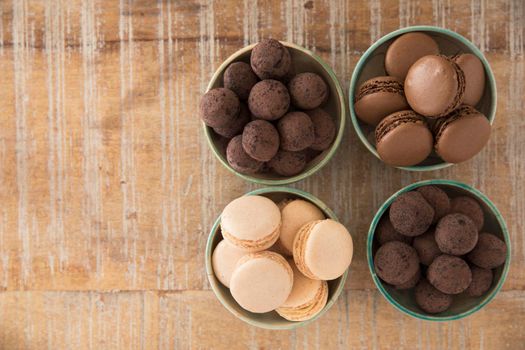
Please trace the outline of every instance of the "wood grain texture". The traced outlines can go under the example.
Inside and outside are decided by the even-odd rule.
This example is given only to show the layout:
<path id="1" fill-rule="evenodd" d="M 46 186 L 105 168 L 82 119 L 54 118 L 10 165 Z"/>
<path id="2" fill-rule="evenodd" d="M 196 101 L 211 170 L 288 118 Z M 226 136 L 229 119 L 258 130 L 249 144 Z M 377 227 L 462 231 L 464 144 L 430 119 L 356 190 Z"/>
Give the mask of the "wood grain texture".
<path id="1" fill-rule="evenodd" d="M 455 348 L 524 349 L 525 281 L 525 82 L 525 6 L 522 1 L 432 0 L 309 1 L 287 0 L 202 1 L 130 0 L 0 0 L 0 201 L 0 345 L 1 349 L 136 348 L 226 348 L 236 343 L 240 348 Z M 494 71 L 498 88 L 498 113 L 489 145 L 470 162 L 431 173 L 410 173 L 387 167 L 367 152 L 350 126 L 334 159 L 313 177 L 292 186 L 311 192 L 329 205 L 352 232 L 356 249 L 345 292 L 333 310 L 312 326 L 293 332 L 271 333 L 251 328 L 236 320 L 215 300 L 205 276 L 203 252 L 209 228 L 223 207 L 232 199 L 256 187 L 233 176 L 215 160 L 203 137 L 197 110 L 200 97 L 218 64 L 238 49 L 267 36 L 291 41 L 315 51 L 332 66 L 346 91 L 356 61 L 374 40 L 400 26 L 430 24 L 451 28 L 473 41 L 486 55 Z M 483 311 L 460 322 L 438 325 L 415 321 L 392 309 L 376 292 L 365 261 L 366 231 L 374 212 L 390 194 L 413 181 L 446 177 L 474 185 L 494 201 L 507 221 L 513 246 L 511 269 L 503 292 Z"/>

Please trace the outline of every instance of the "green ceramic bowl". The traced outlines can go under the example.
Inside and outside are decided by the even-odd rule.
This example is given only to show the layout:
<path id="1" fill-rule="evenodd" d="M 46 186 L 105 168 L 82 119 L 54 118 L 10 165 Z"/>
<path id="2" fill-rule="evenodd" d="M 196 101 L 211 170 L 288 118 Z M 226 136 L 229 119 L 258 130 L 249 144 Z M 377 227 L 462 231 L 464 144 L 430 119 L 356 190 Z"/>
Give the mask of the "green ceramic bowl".
<path id="1" fill-rule="evenodd" d="M 331 68 L 318 56 L 309 50 L 293 44 L 285 42 L 280 42 L 287 47 L 291 55 L 293 68 L 295 73 L 308 72 L 313 72 L 319 74 L 327 84 L 330 90 L 330 95 L 328 101 L 321 107 L 325 110 L 333 117 L 336 123 L 337 131 L 336 137 L 331 147 L 324 151 L 308 163 L 305 169 L 298 175 L 287 177 L 267 173 L 263 174 L 246 175 L 236 171 L 228 164 L 225 153 L 226 147 L 225 139 L 214 133 L 213 129 L 203 124 L 205 136 L 212 151 L 219 161 L 229 170 L 238 176 L 251 182 L 267 185 L 283 185 L 292 183 L 306 178 L 318 171 L 332 158 L 341 142 L 343 136 L 345 124 L 345 103 L 344 94 L 335 74 Z M 241 61 L 249 63 L 251 52 L 253 48 L 256 44 L 252 44 L 236 52 L 223 62 L 212 77 L 208 85 L 207 90 L 223 86 L 223 74 L 225 70 L 232 62 Z"/>
<path id="2" fill-rule="evenodd" d="M 406 314 L 421 320 L 440 321 L 458 320 L 479 311 L 493 299 L 499 291 L 504 283 L 510 266 L 511 252 L 511 244 L 509 234 L 504 220 L 501 214 L 491 201 L 483 193 L 468 185 L 456 181 L 446 180 L 426 180 L 409 185 L 394 193 L 380 208 L 373 219 L 369 229 L 367 241 L 367 255 L 368 265 L 375 284 L 386 300 L 396 308 Z M 450 195 L 454 196 L 461 195 L 467 195 L 477 199 L 485 212 L 485 219 L 484 230 L 492 233 L 504 240 L 507 246 L 507 255 L 505 264 L 493 270 L 494 278 L 491 288 L 482 297 L 470 297 L 463 295 L 455 296 L 452 306 L 447 311 L 433 315 L 427 314 L 420 309 L 415 302 L 412 290 L 398 290 L 380 280 L 375 272 L 373 258 L 378 244 L 373 240 L 377 224 L 381 218 L 387 211 L 394 199 L 401 194 L 426 185 L 434 185 L 444 190 Z"/>
<path id="3" fill-rule="evenodd" d="M 480 50 L 472 43 L 464 37 L 457 33 L 447 29 L 431 26 L 412 26 L 394 31 L 382 37 L 369 48 L 360 58 L 352 75 L 349 91 L 349 107 L 353 126 L 361 141 L 370 152 L 380 159 L 375 147 L 374 137 L 372 137 L 374 129 L 358 119 L 354 109 L 354 96 L 357 89 L 364 81 L 377 76 L 387 75 L 384 68 L 384 60 L 386 51 L 392 41 L 402 34 L 415 31 L 424 32 L 434 38 L 439 46 L 441 53 L 448 56 L 460 53 L 471 53 L 477 56 L 484 65 L 486 77 L 485 91 L 476 108 L 486 115 L 492 125 L 496 114 L 497 96 L 495 79 L 489 63 Z M 432 155 L 419 165 L 398 168 L 413 171 L 430 171 L 444 168 L 454 164 L 445 162 L 436 155 Z"/>
<path id="4" fill-rule="evenodd" d="M 325 313 L 336 301 L 343 289 L 348 272 L 346 272 L 340 277 L 334 280 L 328 282 L 329 293 L 327 303 L 323 310 L 310 320 L 298 322 L 289 321 L 281 317 L 274 311 L 268 313 L 260 314 L 252 313 L 241 308 L 233 298 L 228 288 L 221 284 L 214 274 L 211 261 L 212 253 L 218 243 L 223 239 L 220 230 L 220 216 L 215 222 L 210 232 L 207 243 L 205 255 L 205 261 L 208 279 L 213 291 L 223 306 L 238 318 L 251 325 L 266 329 L 281 330 L 294 329 L 308 324 L 314 321 Z M 269 198 L 277 203 L 282 200 L 288 198 L 297 198 L 306 200 L 314 204 L 323 211 L 326 217 L 338 221 L 336 216 L 322 201 L 310 194 L 296 189 L 284 187 L 271 187 L 258 189 L 245 194 L 248 195 L 261 195 Z"/>

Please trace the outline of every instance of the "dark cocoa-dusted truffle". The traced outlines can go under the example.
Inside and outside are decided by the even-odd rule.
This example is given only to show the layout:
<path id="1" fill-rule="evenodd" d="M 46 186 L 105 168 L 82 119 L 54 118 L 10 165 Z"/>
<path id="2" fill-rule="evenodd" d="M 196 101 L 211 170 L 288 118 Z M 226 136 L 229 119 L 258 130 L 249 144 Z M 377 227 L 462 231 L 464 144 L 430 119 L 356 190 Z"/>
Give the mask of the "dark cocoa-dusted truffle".
<path id="1" fill-rule="evenodd" d="M 472 297 L 477 297 L 481 296 L 489 290 L 492 284 L 493 278 L 493 274 L 492 270 L 488 269 L 481 268 L 476 266 L 471 267 L 472 277 L 472 281 L 468 288 L 465 290 L 465 294 Z"/>
<path id="2" fill-rule="evenodd" d="M 288 88 L 290 93 L 292 104 L 301 109 L 314 109 L 322 105 L 327 100 L 329 93 L 328 87 L 322 78 L 317 74 L 309 72 L 300 73 L 293 77 L 288 84 Z"/>
<path id="3" fill-rule="evenodd" d="M 333 119 L 327 112 L 320 108 L 305 111 L 311 119 L 314 126 L 314 135 L 315 133 L 314 141 L 310 147 L 311 149 L 322 151 L 330 147 L 335 137 L 336 133 L 336 127 Z"/>
<path id="4" fill-rule="evenodd" d="M 242 146 L 242 136 L 238 135 L 231 139 L 227 147 L 226 152 L 227 160 L 231 167 L 237 171 L 246 174 L 253 174 L 261 170 L 263 163 L 250 157 L 244 150 Z"/>
<path id="5" fill-rule="evenodd" d="M 393 241 L 400 241 L 408 244 L 412 244 L 412 237 L 407 236 L 401 234 L 395 230 L 390 221 L 388 215 L 383 215 L 378 224 L 376 228 L 375 235 L 379 244 L 382 245 L 388 242 Z"/>
<path id="6" fill-rule="evenodd" d="M 433 286 L 425 279 L 421 279 L 414 291 L 415 297 L 416 302 L 421 309 L 426 312 L 432 314 L 443 312 L 447 310 L 451 305 L 453 300 L 452 296 L 444 293 L 440 291 Z"/>
<path id="7" fill-rule="evenodd" d="M 245 100 L 248 98 L 251 88 L 257 83 L 258 79 L 248 63 L 242 62 L 234 62 L 228 66 L 224 72 L 223 79 L 225 87 L 233 91 L 241 100 Z"/>
<path id="8" fill-rule="evenodd" d="M 251 113 L 257 118 L 267 120 L 276 120 L 282 117 L 288 110 L 290 103 L 290 96 L 284 84 L 276 80 L 267 79 L 269 80 L 263 80 L 255 84 L 253 88 L 251 89 L 248 100 L 248 105 Z"/>
<path id="9" fill-rule="evenodd" d="M 213 128 L 216 133 L 224 137 L 228 138 L 232 138 L 238 134 L 242 133 L 244 127 L 250 120 L 250 113 L 247 106 L 241 102 L 240 107 L 240 112 L 238 116 L 230 123 L 223 127 L 219 127 Z"/>
<path id="10" fill-rule="evenodd" d="M 434 233 L 434 229 L 431 229 L 422 235 L 415 237 L 413 242 L 413 246 L 417 252 L 421 263 L 424 265 L 429 266 L 437 256 L 441 255 L 441 252 L 435 240 Z"/>
<path id="11" fill-rule="evenodd" d="M 270 123 L 264 120 L 256 120 L 247 124 L 244 129 L 242 135 L 242 144 L 245 151 L 250 157 L 263 162 L 268 161 L 274 157 L 279 148 L 279 135 L 275 127 Z"/>
<path id="12" fill-rule="evenodd" d="M 507 248 L 505 242 L 496 236 L 492 234 L 484 232 L 479 234 L 478 242 L 472 251 L 467 256 L 472 263 L 480 267 L 488 269 L 496 268 L 505 262 L 507 253 Z"/>
<path id="13" fill-rule="evenodd" d="M 428 185 L 417 188 L 417 191 L 422 194 L 425 199 L 433 208 L 435 213 L 434 214 L 433 223 L 435 223 L 444 216 L 450 212 L 450 199 L 446 193 L 443 190 L 436 186 Z"/>
<path id="14" fill-rule="evenodd" d="M 400 194 L 393 202 L 390 207 L 389 214 L 390 220 L 395 229 L 400 233 L 409 236 L 416 236 L 422 234 L 427 231 L 431 224 L 434 216 L 434 210 L 419 192 L 413 191 Z"/>
<path id="15" fill-rule="evenodd" d="M 283 176 L 291 176 L 296 175 L 302 172 L 306 165 L 306 156 L 304 152 L 292 152 L 283 150 L 279 150 L 275 156 L 268 162 L 269 167 L 276 173 Z"/>
<path id="16" fill-rule="evenodd" d="M 374 267 L 377 274 L 381 279 L 390 284 L 395 285 L 400 285 L 409 281 L 416 273 L 419 266 L 419 260 L 416 251 L 411 246 L 399 241 L 392 241 L 386 243 L 379 248 L 376 253 L 374 259 Z"/>
<path id="17" fill-rule="evenodd" d="M 478 240 L 478 232 L 474 223 L 468 216 L 458 213 L 445 215 L 437 224 L 435 232 L 435 240 L 440 250 L 445 253 L 453 255 L 463 255 L 468 253 L 475 247 Z"/>
<path id="18" fill-rule="evenodd" d="M 428 267 L 427 274 L 428 281 L 436 288 L 442 292 L 448 294 L 459 294 L 468 288 L 472 280 L 472 275 L 469 265 L 462 259 L 455 256 L 443 254 L 434 259 L 431 265 Z"/>
<path id="19" fill-rule="evenodd" d="M 303 112 L 289 112 L 277 122 L 277 128 L 279 132 L 281 143 L 281 148 L 288 151 L 300 151 L 309 147 L 313 142 L 315 137 L 313 124 L 309 116 Z"/>
<path id="20" fill-rule="evenodd" d="M 250 63 L 253 70 L 260 79 L 281 79 L 286 77 L 291 68 L 291 57 L 287 48 L 278 41 L 274 39 L 264 39 L 255 46 L 251 52 Z"/>
<path id="21" fill-rule="evenodd" d="M 402 284 L 396 285 L 395 288 L 399 290 L 403 290 L 413 288 L 419 281 L 421 277 L 421 270 L 419 266 L 418 267 L 417 272 L 416 272 L 412 278 L 411 278 L 406 282 Z"/>
<path id="22" fill-rule="evenodd" d="M 461 213 L 469 217 L 473 221 L 476 227 L 479 232 L 483 227 L 484 221 L 484 214 L 482 209 L 478 202 L 474 199 L 470 197 L 466 196 L 461 196 L 452 199 L 450 213 Z"/>
<path id="23" fill-rule="evenodd" d="M 201 117 L 205 124 L 211 127 L 224 127 L 233 122 L 240 112 L 240 102 L 236 94 L 232 91 L 226 88 L 216 88 L 205 93 L 200 102 L 200 111 Z"/>

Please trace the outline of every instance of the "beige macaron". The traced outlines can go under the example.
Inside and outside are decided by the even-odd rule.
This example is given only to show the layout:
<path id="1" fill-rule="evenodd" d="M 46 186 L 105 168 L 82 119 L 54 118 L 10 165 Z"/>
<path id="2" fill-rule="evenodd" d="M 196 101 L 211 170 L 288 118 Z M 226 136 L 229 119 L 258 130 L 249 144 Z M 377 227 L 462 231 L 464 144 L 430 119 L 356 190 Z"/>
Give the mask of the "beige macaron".
<path id="1" fill-rule="evenodd" d="M 270 247 L 275 243 L 279 236 L 281 221 L 281 214 L 277 205 L 271 200 L 262 196 L 252 195 L 254 196 L 244 196 L 236 199 L 229 203 L 224 209 L 221 215 L 221 230 L 224 238 L 233 245 L 249 252 L 255 252 L 264 250 Z"/>
<path id="2" fill-rule="evenodd" d="M 353 254 L 353 243 L 351 235 L 343 225 L 331 219 L 325 219 L 312 222 L 305 225 L 301 228 L 295 238 L 293 250 L 294 260 L 299 270 L 306 276 L 312 279 L 327 280 L 332 280 L 337 278 L 344 274 L 351 262 Z"/>
<path id="3" fill-rule="evenodd" d="M 255 313 L 265 313 L 276 309 L 286 301 L 292 289 L 293 281 L 293 272 L 288 262 L 280 255 L 276 253 L 268 251 L 261 251 L 263 252 L 251 253 L 246 255 L 239 260 L 230 281 L 230 291 L 233 297 L 240 306 L 246 310 Z"/>
<path id="4" fill-rule="evenodd" d="M 293 259 L 288 259 L 288 262 L 292 268 L 294 277 L 292 290 L 286 301 L 280 307 L 276 309 L 276 312 L 284 318 L 291 321 L 304 321 L 312 318 L 316 315 L 323 309 L 327 302 L 328 296 L 328 285 L 326 281 L 316 280 L 311 279 L 305 276 L 299 271 L 294 262 Z"/>
<path id="5" fill-rule="evenodd" d="M 229 287 L 231 276 L 240 258 L 247 254 L 247 252 L 229 243 L 225 240 L 223 240 L 218 243 L 213 252 L 212 257 L 212 265 L 214 273 L 217 278 L 221 283 L 227 287 Z"/>
<path id="6" fill-rule="evenodd" d="M 294 200 L 286 200 L 278 204 L 280 205 L 282 222 L 278 243 L 289 257 L 293 254 L 293 244 L 296 234 L 302 226 L 312 221 L 321 220 L 325 219 L 323 212 L 316 206 L 310 202 L 299 199 Z"/>

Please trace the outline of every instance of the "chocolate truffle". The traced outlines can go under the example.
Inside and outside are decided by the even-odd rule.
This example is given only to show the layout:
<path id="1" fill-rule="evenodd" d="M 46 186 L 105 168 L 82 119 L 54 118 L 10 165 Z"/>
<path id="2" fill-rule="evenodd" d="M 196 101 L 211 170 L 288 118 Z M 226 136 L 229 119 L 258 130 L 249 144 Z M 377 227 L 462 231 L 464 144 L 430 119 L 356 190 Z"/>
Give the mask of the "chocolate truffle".
<path id="1" fill-rule="evenodd" d="M 505 242 L 496 236 L 492 234 L 484 232 L 479 234 L 479 238 L 476 246 L 467 256 L 472 263 L 480 267 L 488 269 L 496 268 L 505 262 L 507 253 L 507 248 Z"/>
<path id="2" fill-rule="evenodd" d="M 314 142 L 315 136 L 314 126 L 309 116 L 303 112 L 290 112 L 278 121 L 277 128 L 279 132 L 281 143 L 281 148 L 288 151 L 300 151 L 306 149 Z"/>
<path id="3" fill-rule="evenodd" d="M 434 229 L 431 229 L 422 235 L 415 237 L 413 242 L 413 246 L 417 252 L 421 263 L 424 265 L 429 266 L 437 256 L 441 255 L 441 252 L 435 240 L 434 233 Z"/>
<path id="4" fill-rule="evenodd" d="M 467 263 L 461 258 L 454 256 L 444 254 L 437 257 L 428 268 L 427 273 L 427 277 L 430 283 L 436 288 L 442 292 L 448 294 L 459 294 L 468 288 L 472 280 L 472 273 Z"/>
<path id="5" fill-rule="evenodd" d="M 284 84 L 276 80 L 263 80 L 254 85 L 249 95 L 248 102 L 249 108 L 252 114 L 257 118 L 267 120 L 276 120 L 283 116 L 288 110 L 290 103 L 290 96 Z"/>
<path id="6" fill-rule="evenodd" d="M 472 220 L 479 231 L 483 228 L 484 220 L 484 214 L 482 209 L 478 202 L 474 199 L 470 197 L 465 196 L 461 196 L 452 199 L 450 213 L 461 213 L 467 216 Z"/>
<path id="7" fill-rule="evenodd" d="M 419 266 L 416 272 L 412 278 L 411 278 L 406 282 L 402 284 L 396 285 L 395 288 L 399 290 L 411 289 L 412 288 L 418 283 L 421 277 L 421 270 Z"/>
<path id="8" fill-rule="evenodd" d="M 376 253 L 374 259 L 374 265 L 377 275 L 386 282 L 393 285 L 399 285 L 408 282 L 416 273 L 419 266 L 419 260 L 416 251 L 411 246 L 399 241 L 392 241 L 386 243 L 379 248 Z"/>
<path id="9" fill-rule="evenodd" d="M 492 270 L 488 269 L 481 268 L 476 266 L 471 267 L 472 277 L 472 281 L 468 288 L 464 291 L 467 295 L 473 297 L 477 297 L 481 296 L 490 289 L 493 279 L 493 274 Z"/>
<path id="10" fill-rule="evenodd" d="M 472 220 L 465 215 L 458 213 L 445 215 L 437 224 L 435 232 L 435 240 L 440 250 L 444 253 L 455 255 L 463 255 L 468 253 L 475 247 L 478 240 L 478 232 Z"/>
<path id="11" fill-rule="evenodd" d="M 433 314 L 445 311 L 451 306 L 453 300 L 452 296 L 447 294 L 443 293 L 434 287 L 425 279 L 421 279 L 415 289 L 415 301 L 423 311 Z"/>
<path id="12" fill-rule="evenodd" d="M 434 216 L 434 210 L 419 192 L 411 191 L 399 195 L 394 201 L 390 207 L 389 216 L 393 227 L 400 233 L 409 236 L 416 236 L 422 234 L 427 231 L 431 224 Z"/>
<path id="13" fill-rule="evenodd" d="M 384 244 L 391 241 L 399 241 L 403 242 L 407 244 L 412 244 L 412 237 L 401 234 L 395 230 L 390 221 L 388 215 L 383 215 L 378 224 L 376 229 L 375 234 L 380 245 Z"/>
<path id="14" fill-rule="evenodd" d="M 242 62 L 234 62 L 228 66 L 224 72 L 223 81 L 224 79 L 224 87 L 228 88 L 238 95 L 241 100 L 245 100 L 248 98 L 251 88 L 257 83 L 258 79 L 254 72 L 252 70 L 249 64 Z"/>
<path id="15" fill-rule="evenodd" d="M 314 73 L 307 72 L 298 74 L 289 82 L 288 87 L 290 93 L 292 104 L 297 107 L 303 109 L 314 109 L 318 107 L 327 100 L 329 92 L 328 87 L 322 78 Z"/>
<path id="16" fill-rule="evenodd" d="M 417 191 L 422 194 L 425 199 L 434 209 L 434 214 L 433 223 L 435 223 L 444 216 L 449 213 L 450 209 L 450 200 L 447 194 L 443 190 L 436 186 L 428 185 L 417 188 Z"/>
<path id="17" fill-rule="evenodd" d="M 228 144 L 226 151 L 227 160 L 231 167 L 237 171 L 246 174 L 253 174 L 259 171 L 264 163 L 250 157 L 244 150 L 242 146 L 242 135 L 238 135 L 232 138 Z"/>
<path id="18" fill-rule="evenodd" d="M 288 49 L 275 39 L 264 39 L 253 48 L 250 59 L 251 67 L 260 79 L 283 79 L 291 69 L 291 57 Z"/>
<path id="19" fill-rule="evenodd" d="M 236 94 L 232 91 L 226 88 L 216 88 L 205 93 L 200 102 L 200 111 L 201 117 L 205 124 L 211 127 L 224 127 L 233 122 L 240 112 L 240 103 Z"/>
<path id="20" fill-rule="evenodd" d="M 226 138 L 232 138 L 238 134 L 242 133 L 244 127 L 250 120 L 250 114 L 247 106 L 243 102 L 240 105 L 240 112 L 238 116 L 230 123 L 223 127 L 219 127 L 213 128 L 216 133 Z"/>
<path id="21" fill-rule="evenodd" d="M 323 109 L 317 108 L 316 109 L 305 111 L 311 119 L 314 126 L 314 135 L 315 133 L 314 141 L 310 147 L 315 150 L 322 151 L 329 148 L 333 141 L 335 137 L 336 133 L 336 127 L 333 118 L 326 112 Z"/>
<path id="22" fill-rule="evenodd" d="M 263 120 L 258 120 L 250 122 L 246 125 L 242 134 L 242 144 L 245 151 L 250 157 L 263 162 L 268 161 L 275 156 L 279 148 L 279 136 L 277 131 L 271 123 Z"/>
<path id="23" fill-rule="evenodd" d="M 300 173 L 305 168 L 306 164 L 306 156 L 304 152 L 292 152 L 283 150 L 279 150 L 275 156 L 267 163 L 273 171 L 279 175 L 284 176 L 292 176 Z"/>

